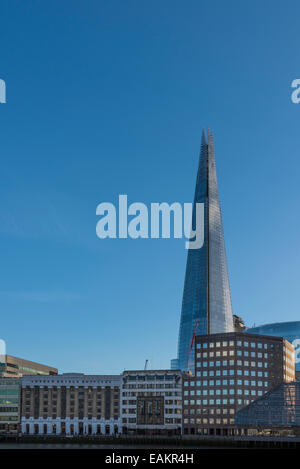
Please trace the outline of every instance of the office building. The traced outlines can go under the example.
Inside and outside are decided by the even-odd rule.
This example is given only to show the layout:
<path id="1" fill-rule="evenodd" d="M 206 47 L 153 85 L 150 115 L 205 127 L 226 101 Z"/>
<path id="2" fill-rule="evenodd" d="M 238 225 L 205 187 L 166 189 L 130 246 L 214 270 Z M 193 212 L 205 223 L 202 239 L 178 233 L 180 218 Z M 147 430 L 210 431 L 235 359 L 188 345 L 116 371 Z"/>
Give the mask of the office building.
<path id="1" fill-rule="evenodd" d="M 283 382 L 293 382 L 295 378 L 294 347 L 283 338 L 241 333 L 214 334 L 196 337 L 195 362 L 195 376 L 187 375 L 183 376 L 183 434 L 229 435 L 234 433 L 235 415 L 238 410 L 264 395 L 268 391 Z"/>
<path id="2" fill-rule="evenodd" d="M 21 383 L 20 379 L 14 378 L 0 378 L 0 434 L 17 434 L 19 430 L 20 414 L 20 397 Z"/>
<path id="3" fill-rule="evenodd" d="M 66 373 L 55 376 L 23 376 L 22 381 L 22 396 L 21 429 L 23 434 L 72 435 L 113 435 L 121 433 L 120 406 L 120 398 L 121 376 L 117 375 L 87 375 L 75 373 Z"/>
<path id="4" fill-rule="evenodd" d="M 148 434 L 152 435 L 157 434 L 163 435 L 181 434 L 182 412 L 182 401 L 181 397 L 182 391 L 181 372 L 168 370 L 147 370 L 143 371 L 124 371 L 122 378 L 122 386 L 121 407 L 122 425 L 124 434 Z"/>
<path id="5" fill-rule="evenodd" d="M 27 360 L 8 355 L 2 355 L 0 365 L 0 377 L 5 378 L 10 378 L 12 377 L 19 378 L 25 375 L 55 375 L 59 372 L 57 369 L 49 366 Z"/>
<path id="6" fill-rule="evenodd" d="M 193 353 L 189 364 L 189 350 L 194 331 L 197 335 L 230 332 L 234 331 L 233 318 L 224 239 L 222 220 L 219 199 L 213 137 L 212 132 L 208 130 L 208 140 L 203 132 L 194 199 L 193 214 L 193 228 L 195 228 L 196 218 L 196 203 L 204 204 L 204 244 L 200 249 L 188 249 L 188 252 L 179 333 L 177 362 L 173 362 L 173 367 L 178 366 L 180 370 L 193 369 Z"/>

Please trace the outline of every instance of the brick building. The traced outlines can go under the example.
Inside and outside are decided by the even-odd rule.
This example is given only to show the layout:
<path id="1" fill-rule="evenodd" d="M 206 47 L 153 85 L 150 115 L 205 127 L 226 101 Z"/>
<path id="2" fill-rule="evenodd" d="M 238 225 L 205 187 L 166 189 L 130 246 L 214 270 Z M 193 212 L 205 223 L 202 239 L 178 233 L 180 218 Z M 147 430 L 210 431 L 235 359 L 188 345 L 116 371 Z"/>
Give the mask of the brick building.
<path id="1" fill-rule="evenodd" d="M 183 434 L 197 434 L 226 435 L 234 433 L 234 422 L 235 414 L 238 410 L 264 395 L 268 391 L 282 382 L 290 382 L 295 380 L 295 373 L 294 347 L 283 338 L 249 334 L 243 332 L 228 333 L 197 336 L 195 340 L 195 375 L 183 375 Z"/>
<path id="2" fill-rule="evenodd" d="M 21 428 L 23 434 L 92 435 L 109 435 L 121 433 L 120 408 L 120 396 L 121 376 L 115 375 L 88 375 L 73 373 L 67 373 L 55 376 L 26 376 L 22 378 L 22 395 Z"/>

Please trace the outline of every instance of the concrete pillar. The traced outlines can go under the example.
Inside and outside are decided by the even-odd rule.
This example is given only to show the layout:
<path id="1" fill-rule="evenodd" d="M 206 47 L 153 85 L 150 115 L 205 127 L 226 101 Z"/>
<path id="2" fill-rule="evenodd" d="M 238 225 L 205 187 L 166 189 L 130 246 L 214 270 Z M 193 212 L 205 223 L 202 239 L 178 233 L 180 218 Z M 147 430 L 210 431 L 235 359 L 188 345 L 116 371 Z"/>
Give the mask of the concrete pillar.
<path id="1" fill-rule="evenodd" d="M 93 388 L 92 393 L 93 398 L 92 403 L 92 417 L 96 418 L 97 416 L 96 400 L 97 398 L 97 389 L 95 388 Z"/>
<path id="2" fill-rule="evenodd" d="M 61 389 L 59 386 L 57 389 L 57 417 L 61 417 Z"/>
<path id="3" fill-rule="evenodd" d="M 34 417 L 34 390 L 33 385 L 30 389 L 30 417 Z"/>
<path id="4" fill-rule="evenodd" d="M 74 409 L 74 418 L 78 417 L 78 387 L 76 387 L 74 393 L 74 398 L 75 402 Z"/>
<path id="5" fill-rule="evenodd" d="M 39 417 L 42 417 L 43 415 L 43 410 L 44 388 L 43 386 L 40 386 L 39 391 Z M 40 428 L 39 431 L 40 433 Z"/>
<path id="6" fill-rule="evenodd" d="M 70 417 L 70 387 L 67 387 L 66 390 L 66 417 Z M 66 431 L 67 433 L 67 430 Z"/>

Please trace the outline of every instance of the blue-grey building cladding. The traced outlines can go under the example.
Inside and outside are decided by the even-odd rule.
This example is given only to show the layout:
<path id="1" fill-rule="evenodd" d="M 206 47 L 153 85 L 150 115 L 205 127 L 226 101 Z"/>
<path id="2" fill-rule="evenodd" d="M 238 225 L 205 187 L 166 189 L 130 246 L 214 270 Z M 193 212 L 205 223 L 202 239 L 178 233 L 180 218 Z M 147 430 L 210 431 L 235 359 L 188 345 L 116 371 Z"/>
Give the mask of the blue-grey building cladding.
<path id="1" fill-rule="evenodd" d="M 273 336 L 282 337 L 289 341 L 293 345 L 295 349 L 295 367 L 296 371 L 300 371 L 300 321 L 290 321 L 288 322 L 270 323 L 250 328 L 245 331 L 248 333 L 259 334 Z"/>
<path id="2" fill-rule="evenodd" d="M 212 132 L 208 131 L 208 139 L 203 131 L 199 164 L 196 183 L 193 212 L 193 226 L 195 230 L 196 203 L 204 203 L 204 245 L 198 249 L 189 249 L 188 253 L 184 286 L 178 345 L 178 359 L 177 364 L 179 369 L 186 370 L 189 351 L 194 329 L 198 321 L 196 335 L 215 333 L 230 332 L 234 331 L 232 309 L 225 248 L 222 220 L 219 199 L 213 137 Z M 194 357 L 193 350 L 190 354 L 190 369 L 193 365 Z"/>

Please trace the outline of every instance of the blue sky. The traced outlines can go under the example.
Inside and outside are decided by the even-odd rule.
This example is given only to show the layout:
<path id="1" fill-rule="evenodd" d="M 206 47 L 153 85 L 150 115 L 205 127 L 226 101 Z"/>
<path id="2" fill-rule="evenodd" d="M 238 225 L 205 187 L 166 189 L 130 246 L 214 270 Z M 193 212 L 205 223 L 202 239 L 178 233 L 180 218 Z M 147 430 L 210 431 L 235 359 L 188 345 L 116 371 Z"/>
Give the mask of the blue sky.
<path id="1" fill-rule="evenodd" d="M 184 240 L 99 240 L 95 233 L 97 204 L 107 201 L 116 203 L 119 194 L 128 194 L 128 202 L 191 202 L 193 196 L 202 127 L 210 126 L 214 131 L 218 175 L 234 313 L 244 316 L 247 325 L 300 319 L 299 286 L 300 256 L 299 188 L 300 106 L 291 102 L 291 81 L 300 77 L 299 52 L 299 2 L 243 1 L 96 1 L 50 1 L 1 1 L 0 76 L 7 84 L 7 103 L 0 105 L 1 138 L 0 177 L 0 227 L 1 263 L 0 276 L 1 338 L 6 340 L 8 353 L 56 366 L 62 371 L 78 371 L 90 373 L 118 373 L 125 369 L 143 368 L 146 357 L 153 368 L 168 367 L 170 358 L 175 357 L 186 259 Z"/>

